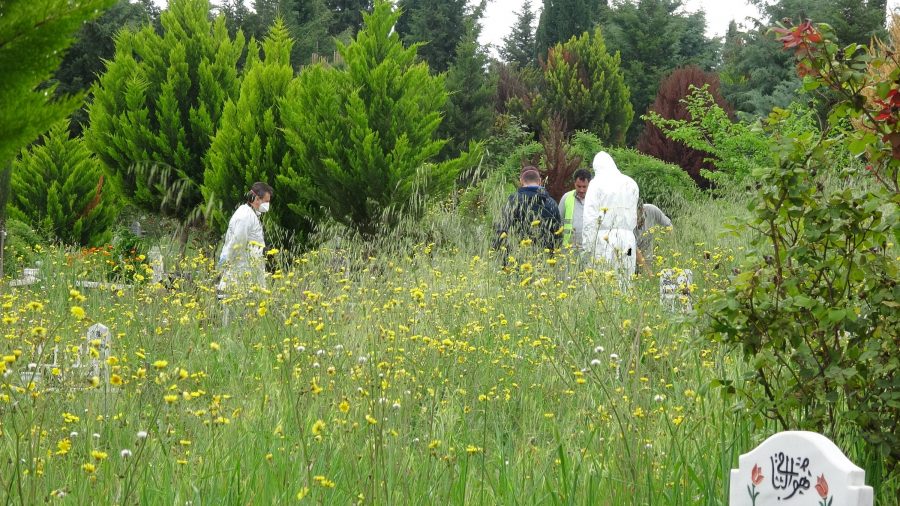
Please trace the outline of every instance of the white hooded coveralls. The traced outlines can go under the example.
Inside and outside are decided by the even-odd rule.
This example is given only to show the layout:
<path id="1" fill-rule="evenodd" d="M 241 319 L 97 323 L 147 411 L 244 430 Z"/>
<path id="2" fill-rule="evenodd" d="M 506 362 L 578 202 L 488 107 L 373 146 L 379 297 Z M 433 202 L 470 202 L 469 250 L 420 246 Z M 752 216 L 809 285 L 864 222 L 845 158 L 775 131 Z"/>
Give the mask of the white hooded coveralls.
<path id="1" fill-rule="evenodd" d="M 263 253 L 265 246 L 262 224 L 256 211 L 249 204 L 242 204 L 235 212 L 230 220 L 219 261 L 220 265 L 223 269 L 223 275 L 218 287 L 220 291 L 235 291 L 248 290 L 252 287 L 265 288 L 265 265 Z"/>
<path id="2" fill-rule="evenodd" d="M 637 223 L 637 208 L 639 196 L 639 188 L 633 179 L 621 173 L 610 155 L 605 152 L 598 152 L 593 161 L 594 176 L 588 187 L 584 203 L 583 226 L 583 249 L 596 260 L 604 260 L 628 279 L 635 273 L 636 263 L 636 239 L 634 233 Z"/>

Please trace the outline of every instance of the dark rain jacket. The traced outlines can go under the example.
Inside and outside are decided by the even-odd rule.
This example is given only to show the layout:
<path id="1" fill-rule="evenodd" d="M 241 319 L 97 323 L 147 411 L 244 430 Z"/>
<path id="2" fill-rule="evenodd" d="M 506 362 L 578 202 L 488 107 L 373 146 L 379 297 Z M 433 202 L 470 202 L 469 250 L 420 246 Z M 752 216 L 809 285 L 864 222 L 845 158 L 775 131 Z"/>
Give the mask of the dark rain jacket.
<path id="1" fill-rule="evenodd" d="M 510 244 L 519 244 L 522 240 L 530 239 L 533 247 L 539 250 L 548 249 L 552 251 L 560 247 L 562 237 L 561 233 L 562 223 L 556 202 L 543 187 L 534 186 L 520 187 L 515 194 L 510 196 L 502 211 L 500 218 L 495 225 L 496 237 L 493 244 L 494 249 L 508 248 Z"/>

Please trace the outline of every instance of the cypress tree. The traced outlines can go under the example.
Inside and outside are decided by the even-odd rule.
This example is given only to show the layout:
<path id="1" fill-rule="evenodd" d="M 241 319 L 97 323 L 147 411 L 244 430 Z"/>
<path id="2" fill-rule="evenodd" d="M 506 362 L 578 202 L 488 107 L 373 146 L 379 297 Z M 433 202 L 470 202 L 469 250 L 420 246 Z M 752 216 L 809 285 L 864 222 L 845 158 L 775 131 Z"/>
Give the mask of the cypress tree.
<path id="1" fill-rule="evenodd" d="M 631 103 L 637 116 L 644 114 L 656 94 L 661 81 L 677 67 L 695 65 L 709 71 L 719 62 L 718 42 L 705 37 L 706 21 L 703 12 L 685 14 L 679 11 L 683 8 L 683 0 L 640 0 L 632 3 L 623 3 L 610 10 L 603 28 L 608 48 L 620 52 L 623 74 L 631 94 Z M 644 124 L 637 118 L 632 123 L 627 137 L 630 145 L 638 136 Z"/>
<path id="2" fill-rule="evenodd" d="M 398 7 L 402 10 L 402 14 L 396 26 L 397 30 L 405 44 L 422 43 L 416 53 L 428 63 L 434 72 L 445 72 L 454 60 L 457 47 L 465 35 L 467 29 L 466 0 L 399 0 Z"/>
<path id="3" fill-rule="evenodd" d="M 111 238 L 111 228 L 116 216 L 115 201 L 106 182 L 100 162 L 91 154 L 80 137 L 69 139 L 68 121 L 64 120 L 55 124 L 43 138 L 42 142 L 22 152 L 21 158 L 14 163 L 11 181 L 11 216 L 24 222 L 41 231 L 48 237 L 54 238 L 64 243 L 89 246 L 106 244 Z"/>
<path id="4" fill-rule="evenodd" d="M 536 49 L 534 27 L 535 14 L 530 0 L 526 0 L 523 4 L 521 10 L 516 14 L 517 19 L 510 34 L 503 38 L 503 45 L 498 52 L 505 63 L 521 68 L 531 64 L 535 61 Z"/>
<path id="5" fill-rule="evenodd" d="M 329 32 L 332 36 L 346 36 L 353 37 L 361 29 L 363 22 L 363 12 L 369 12 L 372 10 L 373 0 L 327 0 L 326 4 L 333 14 L 333 18 Z"/>
<path id="6" fill-rule="evenodd" d="M 83 96 L 58 97 L 54 100 L 53 88 L 39 88 L 51 75 L 60 63 L 66 49 L 74 40 L 74 35 L 86 21 L 97 17 L 116 0 L 85 0 L 77 2 L 66 0 L 12 0 L 3 2 L 0 20 L 0 110 L 0 168 L 11 161 L 19 150 L 45 132 L 56 122 L 65 118 L 81 105 Z"/>
<path id="7" fill-rule="evenodd" d="M 334 48 L 333 40 L 329 33 L 329 28 L 333 20 L 333 14 L 327 7 L 324 0 L 284 0 L 283 5 L 283 11 L 281 15 L 290 36 L 294 41 L 291 61 L 294 68 L 298 68 L 302 65 L 310 62 L 313 54 L 330 56 Z"/>
<path id="8" fill-rule="evenodd" d="M 488 55 L 485 49 L 478 44 L 479 26 L 471 21 L 466 35 L 456 48 L 456 56 L 446 75 L 446 85 L 449 95 L 445 108 L 445 117 L 439 130 L 439 135 L 450 139 L 444 150 L 444 154 L 453 156 L 466 150 L 470 141 L 485 138 L 492 124 L 494 100 L 496 93 L 496 81 L 488 72 Z"/>
<path id="9" fill-rule="evenodd" d="M 237 101 L 228 100 L 225 105 L 221 124 L 207 154 L 203 193 L 212 210 L 210 223 L 220 231 L 224 231 L 232 209 L 243 202 L 243 196 L 255 181 L 266 181 L 273 185 L 276 198 L 282 197 L 281 188 L 276 179 L 279 174 L 287 173 L 293 162 L 292 154 L 285 141 L 282 126 L 281 102 L 293 77 L 290 58 L 293 43 L 283 22 L 278 17 L 263 45 L 264 58 L 260 61 L 253 60 L 248 66 Z M 286 201 L 274 203 L 266 221 L 295 231 L 304 232 L 311 228 L 305 214 L 292 212 Z"/>
<path id="10" fill-rule="evenodd" d="M 550 113 L 559 114 L 565 122 L 568 131 L 587 130 L 596 134 L 605 144 L 620 145 L 624 142 L 625 134 L 633 116 L 629 93 L 621 71 L 619 54 L 609 55 L 601 31 L 598 27 L 592 34 L 586 33 L 563 44 L 558 44 L 549 50 L 544 71 L 545 83 L 543 97 Z"/>
<path id="11" fill-rule="evenodd" d="M 586 32 L 590 32 L 601 18 L 607 6 L 607 0 L 543 0 L 543 7 L 539 20 L 536 36 L 536 46 L 537 56 L 540 61 L 545 58 L 547 50 L 557 44 L 568 40 L 572 37 L 579 37 Z"/>
<path id="12" fill-rule="evenodd" d="M 277 183 L 288 190 L 284 198 L 296 213 L 303 213 L 310 201 L 325 208 L 335 220 L 369 237 L 405 217 L 417 217 L 422 211 L 422 199 L 450 189 L 465 159 L 456 159 L 436 164 L 430 162 L 447 142 L 434 137 L 441 122 L 441 111 L 447 97 L 442 76 L 432 76 L 427 65 L 416 61 L 416 46 L 405 48 L 393 28 L 399 16 L 388 0 L 378 0 L 372 14 L 365 15 L 365 27 L 349 45 L 337 44 L 346 65 L 339 69 L 320 63 L 307 67 L 291 85 L 282 106 L 287 141 L 294 151 L 295 165 L 277 178 Z"/>
<path id="13" fill-rule="evenodd" d="M 129 197 L 144 208 L 163 211 L 182 220 L 195 218 L 202 200 L 200 189 L 204 172 L 204 158 L 219 124 L 226 100 L 237 97 L 239 86 L 237 64 L 245 46 L 243 34 L 239 30 L 234 40 L 229 37 L 223 15 L 210 22 L 208 0 L 173 0 L 161 16 L 162 35 L 147 25 L 139 31 L 125 30 L 117 35 L 115 56 L 93 89 L 94 99 L 89 108 L 90 127 L 85 134 L 89 147 L 99 156 Z"/>

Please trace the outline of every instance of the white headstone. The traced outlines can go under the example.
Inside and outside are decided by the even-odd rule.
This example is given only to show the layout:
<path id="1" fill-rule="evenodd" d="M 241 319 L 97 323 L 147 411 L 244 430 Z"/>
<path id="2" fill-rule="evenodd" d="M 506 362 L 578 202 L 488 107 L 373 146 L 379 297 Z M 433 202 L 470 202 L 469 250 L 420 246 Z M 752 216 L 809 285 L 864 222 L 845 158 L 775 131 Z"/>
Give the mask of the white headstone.
<path id="1" fill-rule="evenodd" d="M 865 472 L 852 463 L 832 441 L 818 433 L 801 431 L 788 431 L 773 435 L 753 450 L 739 457 L 739 468 L 731 471 L 729 506 L 873 506 L 873 489 L 864 484 Z"/>
<path id="2" fill-rule="evenodd" d="M 158 283 L 162 281 L 164 273 L 164 260 L 160 248 L 157 246 L 153 246 L 148 253 L 149 264 L 153 271 L 151 282 Z"/>
<path id="3" fill-rule="evenodd" d="M 660 272 L 660 304 L 669 310 L 674 312 L 679 305 L 683 311 L 692 311 L 692 294 L 691 289 L 693 282 L 693 277 L 691 269 L 665 269 Z"/>
<path id="4" fill-rule="evenodd" d="M 73 369 L 80 370 L 88 377 L 96 376 L 107 383 L 109 379 L 109 369 L 107 361 L 110 355 L 110 333 L 108 327 L 98 323 L 88 328 L 85 338 L 85 343 L 81 346 L 79 355 L 73 365 Z M 97 348 L 98 356 L 92 356 L 91 349 L 95 340 L 99 342 Z"/>

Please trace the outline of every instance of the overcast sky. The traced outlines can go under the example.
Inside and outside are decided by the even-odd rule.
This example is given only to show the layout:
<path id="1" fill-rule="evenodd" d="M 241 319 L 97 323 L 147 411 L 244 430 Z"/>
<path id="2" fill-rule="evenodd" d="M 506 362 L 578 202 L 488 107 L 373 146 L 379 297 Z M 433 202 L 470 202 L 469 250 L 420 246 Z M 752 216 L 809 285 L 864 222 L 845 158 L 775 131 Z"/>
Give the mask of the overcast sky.
<path id="1" fill-rule="evenodd" d="M 758 13 L 757 9 L 742 0 L 684 0 L 685 12 L 695 12 L 702 9 L 706 14 L 707 26 L 707 35 L 712 36 L 719 36 L 724 35 L 731 20 L 736 20 L 740 25 L 748 16 L 757 17 Z M 509 33 L 524 0 L 490 0 L 483 21 L 483 31 L 480 39 L 483 44 L 501 45 L 503 37 Z M 900 7 L 900 0 L 888 0 L 888 9 Z M 532 5 L 535 10 L 540 8 L 542 0 L 532 0 Z"/>

